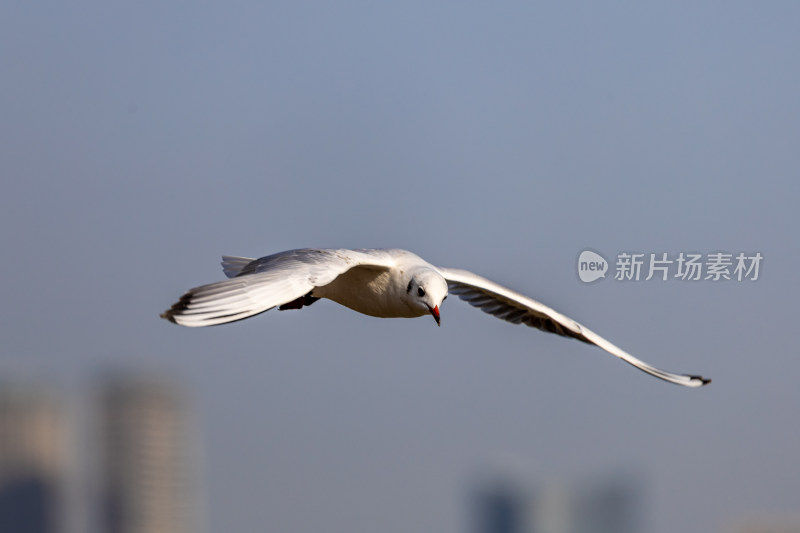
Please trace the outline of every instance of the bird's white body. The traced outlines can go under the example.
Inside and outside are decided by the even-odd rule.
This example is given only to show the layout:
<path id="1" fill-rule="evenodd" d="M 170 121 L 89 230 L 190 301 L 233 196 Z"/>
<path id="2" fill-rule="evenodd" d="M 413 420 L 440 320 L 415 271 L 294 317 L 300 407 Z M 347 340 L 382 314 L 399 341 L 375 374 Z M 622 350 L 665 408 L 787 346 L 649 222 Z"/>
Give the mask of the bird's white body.
<path id="1" fill-rule="evenodd" d="M 535 300 L 467 271 L 434 266 L 409 251 L 395 249 L 301 249 L 282 252 L 257 259 L 223 256 L 223 269 L 229 280 L 196 287 L 183 295 L 162 317 L 178 324 L 191 327 L 215 325 L 243 319 L 277 307 L 281 309 L 298 309 L 311 304 L 319 298 L 329 299 L 362 314 L 385 318 L 411 318 L 432 314 L 439 324 L 439 307 L 450 291 L 469 304 L 497 317 L 515 324 L 523 324 L 595 345 L 645 372 L 670 382 L 691 387 L 702 386 L 710 381 L 699 376 L 676 374 L 658 369 L 634 357 L 580 324 Z"/>
<path id="2" fill-rule="evenodd" d="M 401 300 L 402 290 L 397 290 L 404 286 L 401 272 L 384 270 L 377 270 L 360 268 L 348 271 L 338 277 L 329 284 L 312 290 L 312 297 L 326 298 L 360 313 L 374 317 L 391 318 L 412 318 L 422 316 L 426 314 L 420 310 L 412 308 Z M 354 286 L 358 286 L 362 289 L 358 291 L 350 290 Z"/>
<path id="3" fill-rule="evenodd" d="M 385 318 L 413 318 L 428 315 L 428 310 L 410 305 L 406 295 L 406 288 L 414 273 L 425 267 L 435 271 L 435 266 L 429 264 L 410 252 L 402 250 L 385 250 L 395 260 L 395 268 L 374 268 L 362 266 L 351 268 L 326 285 L 314 288 L 311 292 L 312 296 L 331 300 L 360 313 L 371 316 Z"/>

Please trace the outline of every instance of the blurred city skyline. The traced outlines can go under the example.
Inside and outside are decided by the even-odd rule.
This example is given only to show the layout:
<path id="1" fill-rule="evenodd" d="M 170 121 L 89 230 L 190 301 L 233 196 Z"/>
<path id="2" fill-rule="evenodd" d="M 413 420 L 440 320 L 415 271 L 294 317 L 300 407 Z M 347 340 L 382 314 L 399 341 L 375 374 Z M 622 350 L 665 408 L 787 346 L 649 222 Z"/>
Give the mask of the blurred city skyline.
<path id="1" fill-rule="evenodd" d="M 157 374 L 106 369 L 91 376 L 92 386 L 68 403 L 65 391 L 54 391 L 46 380 L 7 380 L 0 384 L 0 531 L 19 533 L 175 533 L 207 531 L 203 525 L 204 463 L 192 424 L 197 418 L 180 383 Z M 571 477 L 541 478 L 517 457 L 495 457 L 474 463 L 465 479 L 466 490 L 454 495 L 462 501 L 465 533 L 644 533 L 651 504 L 647 469 L 629 467 L 616 472 L 583 472 Z M 796 514 L 764 513 L 729 516 L 719 533 L 795 533 L 800 531 L 800 520 Z"/>

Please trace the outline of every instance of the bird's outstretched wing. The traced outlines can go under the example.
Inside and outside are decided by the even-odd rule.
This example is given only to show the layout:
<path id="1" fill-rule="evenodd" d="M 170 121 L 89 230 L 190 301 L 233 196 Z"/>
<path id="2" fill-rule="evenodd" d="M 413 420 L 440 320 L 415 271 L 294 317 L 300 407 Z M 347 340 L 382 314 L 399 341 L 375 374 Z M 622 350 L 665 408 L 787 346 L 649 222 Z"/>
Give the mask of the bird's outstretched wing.
<path id="1" fill-rule="evenodd" d="M 326 285 L 351 268 L 360 267 L 383 269 L 391 268 L 395 263 L 390 253 L 381 250 L 312 249 L 300 249 L 283 252 L 257 259 L 225 256 L 222 263 L 225 274 L 231 279 L 190 289 L 169 309 L 160 316 L 179 325 L 191 327 L 209 326 L 241 320 L 295 300 L 306 295 L 315 288 Z"/>
<path id="2" fill-rule="evenodd" d="M 515 324 L 523 324 L 560 335 L 574 338 L 599 347 L 628 363 L 647 373 L 672 383 L 689 387 L 697 387 L 707 384 L 711 380 L 695 375 L 677 374 L 658 369 L 634 357 L 577 322 L 541 303 L 468 271 L 456 269 L 438 268 L 448 283 L 450 293 L 454 294 L 471 305 L 499 318 Z"/>

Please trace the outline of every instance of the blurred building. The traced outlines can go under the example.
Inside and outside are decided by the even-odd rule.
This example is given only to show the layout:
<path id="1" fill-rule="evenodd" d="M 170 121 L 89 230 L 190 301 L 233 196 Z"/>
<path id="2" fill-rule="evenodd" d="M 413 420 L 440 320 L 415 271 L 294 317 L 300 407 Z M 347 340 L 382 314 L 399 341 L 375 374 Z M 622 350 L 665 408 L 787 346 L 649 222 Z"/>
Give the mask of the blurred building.
<path id="1" fill-rule="evenodd" d="M 122 378 L 110 380 L 104 384 L 101 396 L 99 425 L 101 532 L 106 533 L 187 533 L 196 531 L 193 497 L 191 440 L 188 429 L 187 410 L 178 391 L 171 385 L 161 382 Z"/>
<path id="2" fill-rule="evenodd" d="M 64 486 L 68 442 L 64 414 L 59 404 L 43 390 L 6 385 L 0 385 L 0 532 L 29 533 L 59 533 L 65 531 Z"/>
<path id="3" fill-rule="evenodd" d="M 499 478 L 482 484 L 472 493 L 470 519 L 470 533 L 636 533 L 641 531 L 641 501 L 639 484 L 632 479 L 616 478 L 593 480 L 578 484 L 550 484 L 531 486 L 506 478 Z"/>
<path id="4" fill-rule="evenodd" d="M 532 528 L 532 520 L 529 514 L 532 510 L 532 499 L 526 490 L 505 480 L 498 480 L 481 486 L 472 496 L 470 517 L 471 533 L 529 533 Z"/>

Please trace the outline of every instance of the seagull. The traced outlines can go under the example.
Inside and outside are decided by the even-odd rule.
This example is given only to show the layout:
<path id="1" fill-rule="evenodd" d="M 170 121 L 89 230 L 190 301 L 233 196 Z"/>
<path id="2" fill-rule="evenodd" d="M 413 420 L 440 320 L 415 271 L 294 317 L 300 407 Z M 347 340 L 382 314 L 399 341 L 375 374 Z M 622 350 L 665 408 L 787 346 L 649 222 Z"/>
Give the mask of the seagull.
<path id="1" fill-rule="evenodd" d="M 595 345 L 644 372 L 671 383 L 689 387 L 698 387 L 708 384 L 710 380 L 697 375 L 677 374 L 658 369 L 636 358 L 572 319 L 535 300 L 466 270 L 437 267 L 408 251 L 399 249 L 323 249 L 308 248 L 285 251 L 257 259 L 223 255 L 222 268 L 228 280 L 199 286 L 189 290 L 174 305 L 159 316 L 173 323 L 189 327 L 212 326 L 241 320 L 267 311 L 278 306 L 278 310 L 300 309 L 322 298 L 326 298 L 365 315 L 384 318 L 431 316 L 440 325 L 440 307 L 450 292 L 469 304 L 491 315 L 514 324 L 521 324 Z"/>

